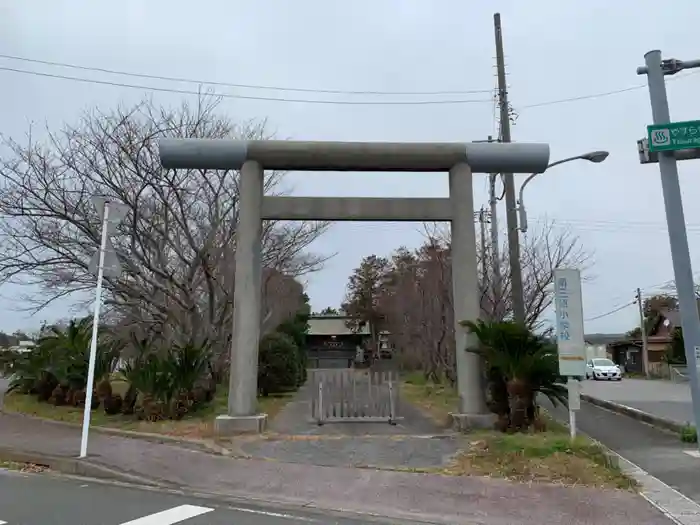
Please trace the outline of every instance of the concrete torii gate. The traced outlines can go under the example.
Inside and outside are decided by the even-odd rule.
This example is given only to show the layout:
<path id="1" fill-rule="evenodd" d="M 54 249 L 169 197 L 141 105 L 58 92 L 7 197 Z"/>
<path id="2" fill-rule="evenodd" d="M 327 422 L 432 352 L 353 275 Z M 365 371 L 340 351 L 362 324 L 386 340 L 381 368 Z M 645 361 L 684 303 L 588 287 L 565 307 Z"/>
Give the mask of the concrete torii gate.
<path id="1" fill-rule="evenodd" d="M 545 171 L 549 162 L 549 144 L 505 143 L 388 143 L 289 141 L 264 140 L 244 141 L 221 139 L 163 139 L 159 142 L 161 165 L 167 169 L 241 170 L 239 220 L 236 234 L 234 311 L 228 414 L 217 417 L 216 429 L 219 434 L 263 431 L 267 415 L 257 413 L 257 371 L 261 307 L 261 240 L 263 220 L 408 221 L 451 221 L 451 246 L 453 293 L 460 414 L 456 415 L 461 428 L 489 425 L 492 420 L 485 407 L 478 356 L 464 350 L 475 341 L 458 322 L 478 319 L 480 312 L 475 231 L 473 220 L 472 173 L 539 173 Z M 449 198 L 376 198 L 263 196 L 263 170 L 407 172 L 449 172 Z"/>

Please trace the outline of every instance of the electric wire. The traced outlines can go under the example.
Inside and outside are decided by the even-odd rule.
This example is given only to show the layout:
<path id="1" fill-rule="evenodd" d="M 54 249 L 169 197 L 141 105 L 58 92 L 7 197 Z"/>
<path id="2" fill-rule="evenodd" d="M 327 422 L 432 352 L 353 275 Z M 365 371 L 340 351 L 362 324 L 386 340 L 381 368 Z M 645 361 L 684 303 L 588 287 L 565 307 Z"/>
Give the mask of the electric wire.
<path id="1" fill-rule="evenodd" d="M 115 75 L 155 80 L 174 82 L 198 84 L 245 89 L 297 92 L 302 93 L 333 94 L 383 96 L 387 95 L 396 96 L 428 96 L 451 95 L 478 94 L 492 93 L 491 89 L 471 90 L 424 91 L 362 91 L 330 89 L 289 87 L 267 85 L 243 84 L 210 80 L 194 79 L 190 78 L 138 73 L 92 66 L 85 66 L 69 63 L 43 60 L 4 54 L 0 54 L 0 58 L 18 61 L 85 71 L 92 71 Z"/>
<path id="2" fill-rule="evenodd" d="M 378 96 L 431 96 L 493 93 L 493 89 L 434 91 L 359 91 L 272 86 L 201 80 L 188 78 L 137 73 L 68 63 L 43 60 L 4 54 L 0 54 L 0 58 L 5 59 L 99 73 L 154 80 L 246 89 L 268 90 L 322 94 Z M 334 105 L 408 105 L 445 105 L 494 103 L 493 98 L 473 99 L 419 100 L 339 100 L 305 99 L 213 92 L 212 95 L 221 97 L 274 102 Z M 101 85 L 189 95 L 201 95 L 201 91 L 134 84 L 21 69 L 2 66 L 1 71 Z M 518 111 L 612 96 L 646 88 L 646 84 L 639 84 L 625 88 L 517 106 Z M 670 81 L 677 81 L 698 73 L 699 71 L 692 71 L 666 79 Z"/>

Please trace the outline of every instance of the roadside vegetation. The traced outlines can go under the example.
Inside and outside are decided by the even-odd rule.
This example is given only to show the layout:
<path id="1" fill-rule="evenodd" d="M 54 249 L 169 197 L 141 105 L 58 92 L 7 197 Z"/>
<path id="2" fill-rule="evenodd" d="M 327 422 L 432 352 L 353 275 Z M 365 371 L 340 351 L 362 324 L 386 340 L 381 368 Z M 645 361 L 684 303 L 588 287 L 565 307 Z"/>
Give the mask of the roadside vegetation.
<path id="1" fill-rule="evenodd" d="M 566 427 L 552 419 L 537 403 L 539 396 L 547 396 L 555 405 L 567 403 L 567 392 L 563 378 L 559 377 L 556 349 L 546 338 L 535 334 L 522 325 L 510 322 L 489 323 L 481 321 L 464 325 L 478 337 L 480 347 L 469 350 L 482 356 L 487 386 L 487 400 L 489 408 L 497 416 L 494 430 L 473 432 L 466 436 L 463 449 L 454 459 L 453 463 L 441 472 L 446 474 L 494 476 L 522 482 L 547 482 L 563 484 L 630 489 L 636 485 L 611 462 L 601 446 L 584 437 L 578 437 L 572 441 Z M 456 390 L 447 380 L 437 381 L 420 371 L 406 374 L 402 387 L 402 395 L 441 425 L 451 424 L 451 413 L 457 412 L 459 399 Z"/>
<path id="2" fill-rule="evenodd" d="M 131 344 L 125 344 L 112 337 L 108 328 L 99 332 L 92 405 L 94 425 L 191 437 L 205 437 L 211 434 L 213 417 L 227 412 L 228 377 L 225 371 L 218 371 L 214 365 L 211 345 L 206 341 L 166 345 L 161 341 L 132 339 Z M 11 379 L 4 405 L 4 410 L 73 423 L 80 423 L 86 400 L 86 390 L 92 322 L 91 317 L 71 321 L 66 328 L 53 327 L 46 329 L 34 348 L 27 352 L 2 352 L 2 368 Z M 262 338 L 260 345 L 258 383 L 260 388 L 259 409 L 273 416 L 306 379 L 304 343 L 308 316 L 306 310 Z"/>
<path id="3" fill-rule="evenodd" d="M 152 428 L 182 426 L 186 420 L 208 419 L 225 407 L 233 323 L 235 242 L 239 207 L 239 173 L 227 170 L 172 170 L 161 167 L 157 144 L 164 137 L 253 140 L 270 137 L 264 119 L 233 122 L 220 105 L 222 98 L 203 93 L 197 100 L 161 106 L 148 98 L 134 104 L 89 108 L 61 126 L 46 129 L 42 139 L 1 136 L 3 184 L 0 190 L 2 245 L 0 283 L 33 284 L 23 288 L 22 309 L 37 313 L 58 299 L 94 293 L 95 275 L 88 262 L 99 246 L 102 224 L 93 195 L 122 205 L 125 215 L 109 237 L 120 264 L 120 274 L 103 277 L 104 308 L 100 331 L 93 409 L 97 421 Z M 260 410 L 273 408 L 303 380 L 305 321 L 297 328 L 298 316 L 309 308 L 301 278 L 322 268 L 328 256 L 312 251 L 309 246 L 326 232 L 331 224 L 323 221 L 265 221 L 261 241 L 261 295 Z M 41 413 L 45 417 L 72 419 L 84 404 L 91 319 L 78 319 L 43 328 L 35 351 L 0 356 L 15 376 L 5 408 Z M 281 193 L 284 173 L 270 172 L 264 181 L 266 193 Z M 29 338 L 19 333 L 0 338 L 1 347 L 12 347 Z"/>
<path id="4" fill-rule="evenodd" d="M 697 432 L 695 426 L 688 424 L 681 428 L 679 435 L 682 442 L 689 443 L 697 443 L 698 439 Z"/>
<path id="5" fill-rule="evenodd" d="M 0 470 L 10 470 L 17 471 L 25 473 L 40 473 L 49 470 L 47 466 L 38 464 L 4 459 L 0 456 Z"/>

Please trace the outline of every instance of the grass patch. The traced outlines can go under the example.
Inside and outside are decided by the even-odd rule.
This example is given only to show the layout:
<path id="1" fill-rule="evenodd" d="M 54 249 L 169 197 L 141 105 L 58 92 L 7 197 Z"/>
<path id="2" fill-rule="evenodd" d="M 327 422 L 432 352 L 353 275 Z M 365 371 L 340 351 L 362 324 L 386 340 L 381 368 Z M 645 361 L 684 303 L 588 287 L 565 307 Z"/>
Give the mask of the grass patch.
<path id="1" fill-rule="evenodd" d="M 692 425 L 687 424 L 683 427 L 679 433 L 681 441 L 687 443 L 698 443 L 697 429 Z"/>
<path id="2" fill-rule="evenodd" d="M 459 402 L 459 398 L 456 390 L 447 384 L 436 384 L 426 381 L 422 374 L 408 374 L 401 384 L 401 394 L 404 399 L 420 410 L 427 416 L 440 425 L 446 427 L 451 426 L 451 421 L 450 414 L 457 411 Z"/>
<path id="3" fill-rule="evenodd" d="M 465 449 L 457 455 L 452 465 L 445 469 L 445 473 L 455 475 L 471 475 L 497 477 L 525 483 L 538 482 L 630 490 L 636 488 L 636 482 L 624 475 L 618 467 L 612 464 L 600 446 L 583 437 L 579 437 L 572 442 L 567 434 L 553 429 L 546 432 L 527 434 L 504 434 L 496 432 L 480 432 L 467 436 L 468 440 Z"/>
<path id="4" fill-rule="evenodd" d="M 506 434 L 495 431 L 478 431 L 465 436 L 464 448 L 454 459 L 453 464 L 440 472 L 450 475 L 467 475 L 497 477 L 520 482 L 544 482 L 569 485 L 581 485 L 605 488 L 632 489 L 636 487 L 636 483 L 622 473 L 616 465 L 612 464 L 601 447 L 581 435 L 571 443 L 568 427 L 552 418 L 543 410 L 542 417 L 546 425 L 547 431 L 518 434 Z M 450 412 L 457 411 L 459 398 L 455 389 L 446 384 L 434 384 L 425 380 L 422 375 L 410 375 L 405 377 L 400 389 L 405 399 L 440 424 L 450 424 Z"/>
<path id="5" fill-rule="evenodd" d="M 221 391 L 208 406 L 189 414 L 179 421 L 169 420 L 153 422 L 137 420 L 134 416 L 116 415 L 106 415 L 102 409 L 92 410 L 91 422 L 93 426 L 157 434 L 193 439 L 206 439 L 214 436 L 214 420 L 216 416 L 227 413 L 227 393 L 222 386 Z M 39 402 L 35 396 L 12 393 L 5 396 L 4 407 L 5 412 L 13 412 L 58 421 L 76 424 L 82 424 L 83 414 L 83 408 L 67 406 L 54 406 L 48 403 Z M 267 413 L 269 418 L 274 417 L 286 404 L 294 394 L 290 393 L 258 398 L 258 411 Z"/>

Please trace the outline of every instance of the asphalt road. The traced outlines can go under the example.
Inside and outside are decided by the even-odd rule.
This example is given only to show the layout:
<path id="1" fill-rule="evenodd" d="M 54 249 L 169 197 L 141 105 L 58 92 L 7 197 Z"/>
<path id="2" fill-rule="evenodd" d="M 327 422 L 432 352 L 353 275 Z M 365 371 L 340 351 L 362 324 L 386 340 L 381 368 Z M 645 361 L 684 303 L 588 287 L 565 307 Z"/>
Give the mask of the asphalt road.
<path id="1" fill-rule="evenodd" d="M 330 514 L 291 512 L 274 507 L 254 506 L 234 506 L 229 503 L 150 490 L 124 487 L 112 484 L 88 481 L 42 474 L 25 474 L 0 469 L 0 525 L 123 525 L 233 525 L 297 525 L 307 524 L 330 525 L 362 525 L 382 522 L 340 517 Z"/>
<path id="2" fill-rule="evenodd" d="M 700 458 L 691 456 L 688 452 L 698 450 L 695 446 L 682 443 L 677 435 L 653 427 L 624 415 L 617 414 L 582 401 L 581 409 L 577 414 L 577 428 L 583 433 L 595 439 L 694 501 L 700 503 Z M 544 399 L 542 404 L 559 420 L 568 422 L 568 414 L 565 407 L 552 408 Z"/>
<path id="3" fill-rule="evenodd" d="M 583 391 L 597 398 L 623 404 L 630 407 L 684 424 L 694 420 L 689 383 L 678 383 L 660 380 L 625 379 L 621 382 L 593 381 L 589 380 L 583 383 Z"/>

